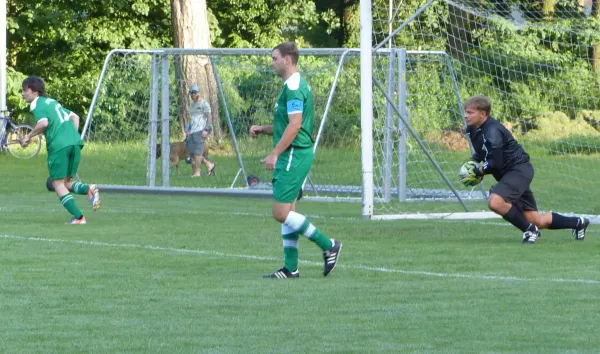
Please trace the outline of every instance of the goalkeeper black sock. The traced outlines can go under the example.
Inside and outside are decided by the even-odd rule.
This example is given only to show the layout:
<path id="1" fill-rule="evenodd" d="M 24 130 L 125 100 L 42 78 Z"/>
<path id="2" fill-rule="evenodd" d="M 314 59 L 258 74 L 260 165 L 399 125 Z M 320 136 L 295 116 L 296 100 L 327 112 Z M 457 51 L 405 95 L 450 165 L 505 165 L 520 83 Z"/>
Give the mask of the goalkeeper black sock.
<path id="1" fill-rule="evenodd" d="M 569 217 L 553 212 L 552 215 L 552 221 L 550 225 L 549 224 L 549 229 L 575 229 L 578 225 L 580 218 L 578 217 Z"/>
<path id="2" fill-rule="evenodd" d="M 535 225 L 533 225 L 526 220 L 522 212 L 514 205 L 513 205 L 506 214 L 501 217 L 519 229 L 523 232 L 529 231 L 533 231 L 535 229 Z M 529 230 L 531 226 L 532 230 Z"/>

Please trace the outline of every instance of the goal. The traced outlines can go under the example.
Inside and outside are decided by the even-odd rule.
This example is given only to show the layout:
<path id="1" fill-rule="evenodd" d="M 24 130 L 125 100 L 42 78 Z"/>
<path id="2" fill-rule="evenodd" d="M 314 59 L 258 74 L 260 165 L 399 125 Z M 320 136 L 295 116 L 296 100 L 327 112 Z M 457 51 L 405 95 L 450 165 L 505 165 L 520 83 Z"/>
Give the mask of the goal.
<path id="1" fill-rule="evenodd" d="M 310 83 L 315 102 L 315 163 L 305 183 L 304 194 L 307 199 L 362 202 L 362 216 L 374 219 L 406 217 L 489 217 L 486 205 L 487 192 L 494 182 L 490 175 L 476 188 L 461 187 L 457 176 L 460 165 L 470 157 L 470 146 L 464 135 L 465 125 L 462 103 L 469 95 L 484 94 L 493 99 L 493 116 L 502 121 L 531 155 L 536 174 L 532 188 L 542 209 L 597 215 L 595 182 L 600 173 L 598 157 L 600 117 L 600 38 L 596 29 L 600 12 L 597 5 L 567 6 L 542 7 L 527 1 L 508 2 L 496 0 L 430 0 L 422 2 L 363 0 L 361 4 L 361 49 L 301 49 L 299 69 Z M 161 193 L 198 193 L 218 195 L 271 196 L 270 173 L 259 163 L 273 148 L 270 138 L 251 139 L 247 134 L 251 124 L 269 124 L 281 83 L 270 67 L 271 49 L 160 49 L 152 50 L 114 50 L 107 56 L 83 132 L 86 143 L 80 174 L 91 177 L 106 190 Z M 191 84 L 200 84 L 202 96 L 212 105 L 214 133 L 208 143 L 208 158 L 217 164 L 216 176 L 191 179 L 191 167 L 179 160 L 179 177 L 167 158 L 171 147 L 160 142 L 181 143 L 190 100 L 188 93 Z"/>
<path id="2" fill-rule="evenodd" d="M 182 49 L 158 49 L 149 51 L 114 50 L 107 57 L 83 132 L 86 145 L 83 153 L 87 162 L 80 167 L 81 176 L 90 176 L 105 190 L 162 193 L 198 193 L 218 195 L 271 196 L 270 171 L 266 171 L 260 161 L 272 150 L 272 141 L 269 137 L 249 138 L 249 129 L 252 124 L 270 124 L 275 102 L 282 83 L 271 71 L 271 49 L 186 50 Z M 315 163 L 305 183 L 304 198 L 318 200 L 363 201 L 361 138 L 360 52 L 356 49 L 302 49 L 299 69 L 309 82 L 315 103 Z M 412 162 L 412 157 L 429 152 L 406 140 L 407 149 L 395 156 L 393 132 L 389 123 L 394 117 L 393 104 L 373 111 L 375 116 L 384 115 L 388 118 L 387 128 L 375 125 L 386 137 L 387 152 L 380 164 L 386 164 L 381 170 L 389 180 L 374 187 L 385 203 L 394 204 L 399 196 L 402 202 L 413 200 L 452 200 L 458 203 L 476 193 L 480 199 L 483 194 L 456 190 L 434 156 L 428 161 Z M 188 117 L 189 89 L 192 84 L 200 84 L 202 97 L 212 106 L 214 134 L 208 144 L 208 159 L 217 164 L 216 175 L 190 179 L 191 168 L 182 160 L 186 156 L 177 156 L 174 162 L 160 156 L 170 156 L 170 144 L 184 141 L 183 127 Z M 383 51 L 380 61 L 390 69 L 382 79 L 389 83 L 406 71 L 406 66 L 396 64 L 409 58 L 420 61 L 422 56 L 438 64 L 450 78 L 451 68 L 442 53 L 435 53 L 391 49 Z M 411 177 L 407 172 L 410 165 L 432 174 L 428 177 L 424 172 L 418 188 L 400 188 L 390 179 L 399 177 L 407 187 Z M 458 91 L 448 80 L 447 92 L 455 107 L 459 106 Z M 399 89 L 406 91 L 406 82 L 398 82 L 398 86 L 389 86 L 390 92 Z M 180 176 L 170 165 L 179 163 Z M 392 163 L 401 170 L 392 172 Z M 454 120 L 460 125 L 460 117 L 454 116 Z"/>
<path id="3" fill-rule="evenodd" d="M 596 182 L 600 174 L 599 153 L 600 141 L 600 1 L 509 1 L 493 0 L 365 1 L 361 3 L 361 49 L 363 66 L 362 81 L 373 80 L 363 86 L 362 116 L 366 134 L 372 136 L 372 156 L 364 154 L 366 183 L 372 183 L 372 196 L 368 196 L 363 213 L 378 218 L 402 217 L 409 212 L 435 213 L 444 218 L 461 208 L 471 211 L 485 210 L 485 192 L 495 181 L 489 175 L 478 188 L 467 189 L 458 184 L 458 168 L 470 155 L 469 142 L 465 139 L 462 101 L 473 95 L 485 94 L 493 100 L 492 115 L 504 123 L 531 156 L 536 171 L 532 187 L 541 209 L 594 215 L 599 213 L 596 201 L 600 195 Z M 396 64 L 385 58 L 391 50 L 396 52 Z M 440 203 L 427 200 L 446 200 L 460 203 Z"/>
<path id="4" fill-rule="evenodd" d="M 271 196 L 271 172 L 265 170 L 261 162 L 270 152 L 273 146 L 271 137 L 249 138 L 249 127 L 254 124 L 272 124 L 272 114 L 282 83 L 274 74 L 271 67 L 271 49 L 158 49 L 154 50 L 113 50 L 107 56 L 83 131 L 86 147 L 83 152 L 85 160 L 80 169 L 81 176 L 90 176 L 106 190 L 163 193 L 199 193 L 219 195 Z M 360 126 L 359 51 L 350 49 L 302 49 L 298 68 L 310 84 L 316 108 L 314 133 L 316 161 L 305 184 L 304 192 L 305 198 L 361 200 Z M 170 165 L 170 145 L 161 142 L 180 143 L 184 141 L 183 128 L 187 122 L 190 99 L 189 90 L 192 84 L 199 84 L 202 98 L 211 104 L 213 133 L 208 142 L 208 159 L 216 164 L 216 175 L 199 178 L 190 178 L 192 168 L 178 157 L 180 176 Z"/>

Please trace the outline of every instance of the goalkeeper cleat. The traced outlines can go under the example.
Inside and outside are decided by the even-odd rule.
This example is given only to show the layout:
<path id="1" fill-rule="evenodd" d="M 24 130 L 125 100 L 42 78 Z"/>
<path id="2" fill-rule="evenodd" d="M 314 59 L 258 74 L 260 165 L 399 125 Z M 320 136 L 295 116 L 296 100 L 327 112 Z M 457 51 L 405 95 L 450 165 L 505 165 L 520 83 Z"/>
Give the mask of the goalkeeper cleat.
<path id="1" fill-rule="evenodd" d="M 287 268 L 284 267 L 271 274 L 265 275 L 262 277 L 265 278 L 283 279 L 290 278 L 299 278 L 299 271 L 297 270 L 293 271 L 295 272 L 290 272 Z"/>
<path id="2" fill-rule="evenodd" d="M 523 235 L 523 241 L 521 241 L 525 244 L 530 244 L 535 243 L 536 240 L 541 237 L 541 234 L 539 230 L 536 225 L 535 230 L 531 231 L 526 231 Z"/>
<path id="3" fill-rule="evenodd" d="M 97 211 L 100 207 L 100 197 L 99 190 L 98 186 L 94 184 L 90 184 L 88 188 L 88 199 L 92 206 L 93 211 Z"/>
<path id="4" fill-rule="evenodd" d="M 332 244 L 332 248 L 330 250 L 323 252 L 324 264 L 324 276 L 328 276 L 335 268 L 342 248 L 342 243 L 334 239 L 331 239 Z"/>
<path id="5" fill-rule="evenodd" d="M 581 241 L 585 239 L 586 231 L 590 223 L 590 220 L 586 218 L 582 217 L 580 217 L 576 228 L 572 229 L 572 233 L 575 239 L 575 240 L 579 240 Z"/>
<path id="6" fill-rule="evenodd" d="M 87 224 L 86 218 L 83 215 L 80 219 L 74 218 L 76 217 L 71 218 L 68 222 L 65 222 L 65 224 Z"/>

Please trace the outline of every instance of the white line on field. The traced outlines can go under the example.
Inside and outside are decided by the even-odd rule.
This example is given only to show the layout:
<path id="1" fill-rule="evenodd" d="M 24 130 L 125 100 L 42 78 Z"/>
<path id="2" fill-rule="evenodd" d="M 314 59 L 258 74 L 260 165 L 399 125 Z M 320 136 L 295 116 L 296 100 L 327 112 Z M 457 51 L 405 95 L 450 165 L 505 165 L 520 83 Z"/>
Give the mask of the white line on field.
<path id="1" fill-rule="evenodd" d="M 227 212 L 221 211 L 203 211 L 181 210 L 177 213 L 182 214 L 196 215 L 200 214 L 215 215 L 230 215 L 246 217 L 251 217 L 272 218 L 271 214 L 265 213 L 256 213 L 231 211 Z M 497 226 L 512 227 L 512 225 L 507 222 L 496 222 L 476 220 L 465 220 L 443 219 L 432 219 L 421 222 L 432 222 L 447 223 L 451 222 L 455 223 L 459 222 L 480 225 L 490 225 Z M 108 208 L 101 211 L 104 213 L 116 213 L 120 214 L 124 213 L 145 214 L 153 215 L 160 214 L 160 211 L 145 209 Z M 359 221 L 363 221 L 364 219 L 357 217 L 329 216 L 314 215 L 304 215 L 309 219 L 332 220 Z M 19 212 L 30 209 L 27 208 L 0 207 L 0 212 Z M 51 208 L 45 208 L 44 212 L 61 212 L 65 209 Z M 600 229 L 588 229 L 587 232 L 592 233 L 600 232 Z M 395 222 L 402 222 L 406 220 L 395 220 Z"/>
<path id="2" fill-rule="evenodd" d="M 572 283 L 599 285 L 600 281 L 596 280 L 582 279 L 548 278 L 525 278 L 519 277 L 473 274 L 449 273 L 444 273 L 424 271 L 415 271 L 405 270 L 383 267 L 374 267 L 362 265 L 351 265 L 339 264 L 339 268 L 351 269 L 372 272 L 391 273 L 408 275 L 438 277 L 449 278 L 457 278 L 481 280 L 511 281 L 522 282 Z M 0 235 L 0 238 L 27 241 L 74 244 L 103 247 L 126 248 L 173 252 L 186 254 L 205 255 L 233 258 L 248 259 L 262 261 L 280 261 L 280 258 L 262 256 L 239 254 L 233 254 L 210 250 L 191 250 L 149 245 L 131 244 L 118 244 L 93 241 L 54 239 L 8 235 Z M 323 266 L 321 262 L 305 261 L 300 261 L 301 264 L 312 266 Z"/>
<path id="3" fill-rule="evenodd" d="M 266 213 L 221 211 L 203 210 L 178 210 L 177 214 L 196 215 L 200 214 L 217 215 L 227 215 L 251 217 L 264 217 L 271 218 L 273 215 Z M 124 213 L 143 214 L 152 215 L 163 214 L 163 212 L 159 210 L 142 209 L 138 208 L 133 209 L 117 208 L 112 207 L 112 208 L 101 209 L 103 213 L 116 213 L 120 214 Z M 359 217 L 327 216 L 317 215 L 305 215 L 305 216 L 311 219 L 349 220 L 347 221 L 356 220 L 356 221 L 363 219 Z M 33 210 L 33 207 L 29 208 L 25 207 L 18 208 L 12 207 L 4 207 L 0 206 L 0 212 L 21 212 L 27 210 Z M 45 208 L 44 212 L 61 212 L 65 209 L 59 208 Z"/>

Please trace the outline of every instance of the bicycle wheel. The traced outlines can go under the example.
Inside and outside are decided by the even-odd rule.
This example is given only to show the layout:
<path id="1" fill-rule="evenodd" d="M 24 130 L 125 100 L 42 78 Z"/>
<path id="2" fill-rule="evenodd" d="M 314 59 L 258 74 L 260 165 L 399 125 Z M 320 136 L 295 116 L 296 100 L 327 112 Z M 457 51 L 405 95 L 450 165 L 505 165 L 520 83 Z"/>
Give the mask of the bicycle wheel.
<path id="1" fill-rule="evenodd" d="M 7 143 L 8 149 L 11 154 L 17 158 L 24 159 L 32 158 L 38 154 L 41 148 L 41 139 L 40 134 L 32 138 L 29 145 L 25 148 L 21 147 L 20 142 L 20 137 L 23 137 L 33 131 L 33 127 L 28 125 L 20 124 L 22 125 L 17 125 L 12 129 L 7 132 Z"/>

